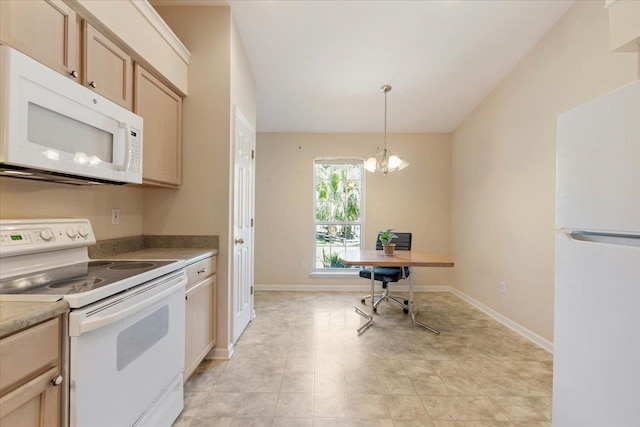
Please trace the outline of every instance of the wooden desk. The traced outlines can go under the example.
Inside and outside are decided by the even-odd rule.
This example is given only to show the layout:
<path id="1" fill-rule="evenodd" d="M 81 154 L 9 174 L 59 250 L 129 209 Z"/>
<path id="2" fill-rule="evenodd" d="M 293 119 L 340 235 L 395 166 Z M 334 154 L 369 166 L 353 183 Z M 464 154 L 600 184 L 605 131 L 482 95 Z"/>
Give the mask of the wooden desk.
<path id="1" fill-rule="evenodd" d="M 416 320 L 417 311 L 413 308 L 413 267 L 454 267 L 454 261 L 450 258 L 433 252 L 417 251 L 395 251 L 394 255 L 389 256 L 385 255 L 383 251 L 375 250 L 364 250 L 352 253 L 340 257 L 340 261 L 345 265 L 352 266 L 367 266 L 371 267 L 371 278 L 372 312 L 368 314 L 358 307 L 354 307 L 357 313 L 368 319 L 366 323 L 357 330 L 359 334 L 365 331 L 373 322 L 375 294 L 375 267 L 409 267 L 409 313 L 413 323 L 434 333 L 439 334 L 437 330 Z"/>

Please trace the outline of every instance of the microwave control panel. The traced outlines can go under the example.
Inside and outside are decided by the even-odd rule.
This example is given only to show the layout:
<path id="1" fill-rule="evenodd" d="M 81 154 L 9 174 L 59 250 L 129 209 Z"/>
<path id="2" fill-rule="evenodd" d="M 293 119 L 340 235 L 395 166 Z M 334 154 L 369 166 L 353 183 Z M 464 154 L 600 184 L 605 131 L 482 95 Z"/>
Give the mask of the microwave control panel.
<path id="1" fill-rule="evenodd" d="M 131 149 L 129 167 L 129 171 L 136 172 L 140 172 L 141 159 L 140 158 L 140 143 L 139 132 L 135 130 L 130 130 L 131 145 Z"/>

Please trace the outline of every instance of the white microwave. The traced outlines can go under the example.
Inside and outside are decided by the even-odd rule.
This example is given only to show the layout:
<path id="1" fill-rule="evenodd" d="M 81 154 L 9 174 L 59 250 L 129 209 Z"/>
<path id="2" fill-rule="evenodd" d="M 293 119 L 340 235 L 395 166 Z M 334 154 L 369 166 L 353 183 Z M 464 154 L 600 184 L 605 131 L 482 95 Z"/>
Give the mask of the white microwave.
<path id="1" fill-rule="evenodd" d="M 7 46 L 0 46 L 0 176 L 46 180 L 74 184 L 118 184 L 142 182 L 143 119 L 135 114 L 21 53 Z"/>

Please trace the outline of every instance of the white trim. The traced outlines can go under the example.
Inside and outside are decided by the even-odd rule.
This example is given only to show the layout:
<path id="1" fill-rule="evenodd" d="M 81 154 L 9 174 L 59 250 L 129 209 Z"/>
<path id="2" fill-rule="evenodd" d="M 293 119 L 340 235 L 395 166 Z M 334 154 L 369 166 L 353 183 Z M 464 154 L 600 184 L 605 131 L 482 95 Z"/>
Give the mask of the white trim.
<path id="1" fill-rule="evenodd" d="M 359 277 L 354 270 L 337 271 L 334 269 L 316 268 L 317 259 L 316 254 L 317 247 L 316 242 L 317 225 L 328 225 L 329 221 L 319 221 L 326 224 L 318 224 L 316 208 L 317 209 L 316 191 L 318 179 L 316 172 L 316 166 L 325 164 L 348 165 L 356 165 L 360 164 L 361 168 L 360 211 L 360 221 L 349 221 L 335 222 L 336 225 L 348 224 L 360 227 L 360 249 L 365 248 L 365 211 L 366 201 L 365 197 L 366 193 L 365 173 L 362 157 L 318 156 L 313 158 L 311 174 L 313 178 L 312 189 L 313 198 L 312 211 L 313 224 L 312 235 L 312 245 L 313 259 L 309 265 L 311 270 L 309 277 L 315 279 L 319 278 L 334 279 L 339 279 L 343 278 L 348 279 Z M 353 271 L 353 273 L 347 272 L 348 271 Z"/>
<path id="2" fill-rule="evenodd" d="M 152 0 L 151 3 L 157 6 L 214 6 L 212 7 L 226 6 L 230 7 L 229 0 Z"/>
<path id="3" fill-rule="evenodd" d="M 485 305 L 456 288 L 450 287 L 450 292 L 461 299 L 470 304 L 515 332 L 552 354 L 553 354 L 553 343 L 505 316 Z"/>
<path id="4" fill-rule="evenodd" d="M 188 65 L 191 53 L 152 6 L 148 0 L 131 0 L 132 4 L 157 32 L 183 60 Z"/>
<path id="5" fill-rule="evenodd" d="M 332 270 L 328 271 L 318 270 L 309 273 L 309 277 L 315 279 L 359 279 L 359 270 L 350 270 L 340 271 Z"/>
<path id="6" fill-rule="evenodd" d="M 449 292 L 478 309 L 495 320 L 552 354 L 553 354 L 553 343 L 505 316 L 490 308 L 461 291 L 450 286 L 436 286 L 414 285 L 414 292 Z M 256 284 L 254 289 L 262 291 L 311 291 L 315 292 L 322 291 L 342 292 L 351 291 L 360 291 L 365 293 L 370 293 L 370 283 L 357 285 L 294 285 L 272 284 Z M 404 292 L 408 291 L 408 285 L 403 285 L 393 284 L 393 290 Z"/>
<path id="7" fill-rule="evenodd" d="M 216 347 L 213 348 L 205 358 L 209 360 L 213 359 L 218 360 L 229 360 L 232 356 L 234 352 L 235 348 L 233 343 L 230 343 L 227 349 Z"/>
<path id="8" fill-rule="evenodd" d="M 274 284 L 255 284 L 255 291 L 285 291 L 316 292 L 325 291 L 336 292 L 359 291 L 366 293 L 370 293 L 370 282 L 361 281 L 363 283 L 345 285 L 341 284 L 335 285 L 296 285 Z M 450 292 L 450 286 L 436 286 L 414 285 L 414 292 Z M 392 287 L 393 291 L 408 292 L 408 284 L 394 284 Z"/>
<path id="9" fill-rule="evenodd" d="M 607 9 L 611 7 L 617 0 L 605 0 L 604 8 Z"/>

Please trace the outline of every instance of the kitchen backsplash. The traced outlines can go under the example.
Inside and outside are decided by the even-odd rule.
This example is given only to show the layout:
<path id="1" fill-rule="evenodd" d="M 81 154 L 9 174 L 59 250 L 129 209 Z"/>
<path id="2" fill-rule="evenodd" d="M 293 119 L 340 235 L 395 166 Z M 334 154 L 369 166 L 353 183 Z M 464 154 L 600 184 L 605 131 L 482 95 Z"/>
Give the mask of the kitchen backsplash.
<path id="1" fill-rule="evenodd" d="M 116 255 L 116 254 L 149 248 L 203 248 L 218 249 L 218 236 L 210 235 L 201 235 L 197 236 L 185 235 L 170 236 L 164 235 L 143 235 L 102 240 L 100 240 L 88 248 L 89 258 L 101 258 Z"/>

